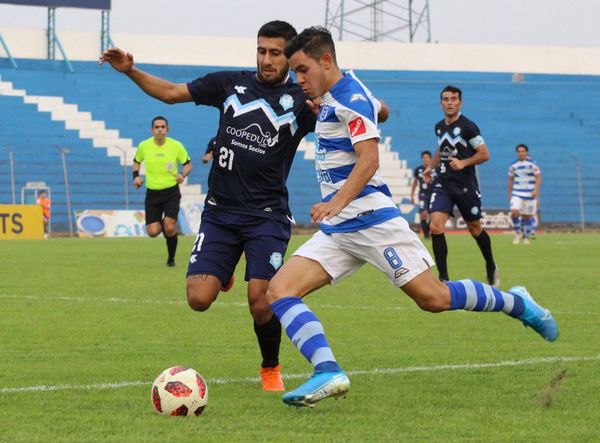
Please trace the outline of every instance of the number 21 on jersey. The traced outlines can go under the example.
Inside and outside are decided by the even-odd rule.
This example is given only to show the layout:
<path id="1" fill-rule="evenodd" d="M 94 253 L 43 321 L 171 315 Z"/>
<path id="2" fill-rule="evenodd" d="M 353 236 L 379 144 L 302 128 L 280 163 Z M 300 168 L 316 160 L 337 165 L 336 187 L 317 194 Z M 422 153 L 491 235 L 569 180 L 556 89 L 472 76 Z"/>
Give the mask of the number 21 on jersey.
<path id="1" fill-rule="evenodd" d="M 219 151 L 219 153 L 218 162 L 220 167 L 227 169 L 231 171 L 233 166 L 234 154 L 233 150 L 229 149 L 225 147 L 221 147 Z"/>

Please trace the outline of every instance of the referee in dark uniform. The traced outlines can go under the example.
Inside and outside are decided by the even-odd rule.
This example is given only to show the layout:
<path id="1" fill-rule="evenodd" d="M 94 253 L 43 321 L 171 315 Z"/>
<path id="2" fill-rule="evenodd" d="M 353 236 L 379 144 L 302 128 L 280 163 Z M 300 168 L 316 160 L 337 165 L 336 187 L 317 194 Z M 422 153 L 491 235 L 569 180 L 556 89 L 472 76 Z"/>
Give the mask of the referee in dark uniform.
<path id="1" fill-rule="evenodd" d="M 486 274 L 488 283 L 497 287 L 499 283 L 498 271 L 492 255 L 491 239 L 481 224 L 481 196 L 475 166 L 488 160 L 490 156 L 488 149 L 477 125 L 461 114 L 462 92 L 458 87 L 446 86 L 441 93 L 441 106 L 445 117 L 434 126 L 438 142 L 438 149 L 429 167 L 424 171 L 424 175 L 430 174 L 434 168 L 438 172 L 430 200 L 430 226 L 434 256 L 441 280 L 449 280 L 447 265 L 447 245 L 444 233 L 446 222 L 456 206 L 466 223 L 470 233 L 476 241 L 486 262 Z"/>
<path id="2" fill-rule="evenodd" d="M 188 153 L 180 142 L 167 136 L 169 131 L 167 118 L 158 115 L 152 120 L 151 127 L 152 136 L 139 144 L 133 163 L 133 184 L 135 188 L 141 187 L 143 182 L 140 172 L 141 163 L 145 161 L 146 184 L 145 213 L 146 229 L 149 236 L 155 237 L 162 232 L 166 239 L 168 254 L 167 266 L 171 267 L 175 266 L 175 256 L 177 245 L 177 232 L 176 228 L 181 196 L 179 186 L 191 172 L 192 166 Z M 178 164 L 183 165 L 183 170 L 179 172 Z"/>

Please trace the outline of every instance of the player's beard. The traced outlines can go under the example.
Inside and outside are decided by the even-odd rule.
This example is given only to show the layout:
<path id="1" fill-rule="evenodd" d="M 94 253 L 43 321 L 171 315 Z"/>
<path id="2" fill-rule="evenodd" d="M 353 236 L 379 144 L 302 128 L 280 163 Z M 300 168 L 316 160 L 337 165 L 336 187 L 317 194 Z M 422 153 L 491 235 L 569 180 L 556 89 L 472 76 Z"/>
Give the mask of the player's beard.
<path id="1" fill-rule="evenodd" d="M 258 70 L 257 76 L 261 83 L 271 86 L 278 85 L 284 82 L 289 70 L 285 69 L 281 70 L 276 77 L 264 77 L 261 70 L 258 66 L 257 72 Z"/>

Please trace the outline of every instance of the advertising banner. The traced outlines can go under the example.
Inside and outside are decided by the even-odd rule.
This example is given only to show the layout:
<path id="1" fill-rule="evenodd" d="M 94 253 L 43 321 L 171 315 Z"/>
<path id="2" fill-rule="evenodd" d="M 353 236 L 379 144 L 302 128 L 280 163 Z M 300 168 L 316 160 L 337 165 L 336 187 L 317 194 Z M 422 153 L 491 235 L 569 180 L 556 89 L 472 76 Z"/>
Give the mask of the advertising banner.
<path id="1" fill-rule="evenodd" d="M 144 211 L 138 210 L 86 210 L 76 213 L 77 232 L 79 237 L 136 237 L 147 236 L 145 224 L 145 215 Z"/>
<path id="2" fill-rule="evenodd" d="M 204 209 L 204 203 L 186 203 L 182 202 L 180 206 L 180 211 L 178 220 L 180 225 L 181 231 L 184 235 L 197 235 L 200 223 L 202 210 Z"/>
<path id="3" fill-rule="evenodd" d="M 37 205 L 0 205 L 0 239 L 44 239 L 43 219 L 41 207 Z"/>

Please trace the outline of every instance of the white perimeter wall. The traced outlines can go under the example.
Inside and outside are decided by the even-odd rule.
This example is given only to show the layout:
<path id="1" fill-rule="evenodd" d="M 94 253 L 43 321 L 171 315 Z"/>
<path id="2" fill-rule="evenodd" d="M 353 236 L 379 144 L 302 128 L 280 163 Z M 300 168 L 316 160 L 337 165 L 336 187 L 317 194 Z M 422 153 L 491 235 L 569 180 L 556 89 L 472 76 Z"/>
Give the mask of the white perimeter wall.
<path id="1" fill-rule="evenodd" d="M 342 68 L 389 70 L 461 71 L 600 75 L 600 48 L 480 45 L 405 43 L 371 43 L 337 42 L 338 60 Z M 118 33 L 111 35 L 116 45 L 134 54 L 136 62 L 161 64 L 244 67 L 255 66 L 255 38 L 237 38 L 151 35 Z M 4 28 L 0 31 L 14 58 L 44 59 L 46 55 L 46 38 L 44 30 Z M 63 32 L 57 33 L 70 60 L 97 60 L 100 48 L 99 33 Z M 0 57 L 7 56 L 0 46 Z M 57 47 L 56 54 L 60 55 Z"/>

